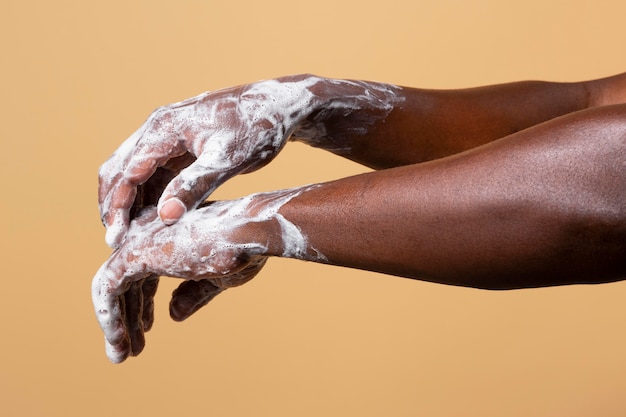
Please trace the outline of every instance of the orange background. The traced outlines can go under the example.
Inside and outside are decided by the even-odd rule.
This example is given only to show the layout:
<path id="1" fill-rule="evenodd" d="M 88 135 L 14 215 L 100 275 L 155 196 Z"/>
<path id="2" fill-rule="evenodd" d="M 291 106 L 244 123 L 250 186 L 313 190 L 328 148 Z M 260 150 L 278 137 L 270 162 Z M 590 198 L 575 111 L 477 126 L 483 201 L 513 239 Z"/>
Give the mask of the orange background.
<path id="1" fill-rule="evenodd" d="M 537 0 L 405 1 L 322 0 L 315 2 L 194 0 L 174 1 L 3 1 L 0 14 L 1 230 L 2 281 L 0 359 L 0 415 L 7 416 L 412 416 L 626 416 L 626 283 L 504 292 L 491 292 L 442 286 L 364 272 L 274 258 L 256 280 L 221 296 L 186 323 L 173 323 L 167 315 L 167 302 L 177 280 L 163 279 L 157 299 L 157 318 L 143 355 L 118 366 L 108 363 L 90 301 L 90 278 L 108 255 L 96 206 L 97 168 L 155 107 L 209 90 L 292 73 L 310 72 L 325 76 L 368 79 L 418 87 L 455 88 L 526 79 L 574 81 L 626 71 L 624 1 Z M 214 195 L 221 198 L 327 180 L 365 171 L 355 164 L 299 144 L 290 144 L 273 164 L 259 172 L 232 180 Z"/>

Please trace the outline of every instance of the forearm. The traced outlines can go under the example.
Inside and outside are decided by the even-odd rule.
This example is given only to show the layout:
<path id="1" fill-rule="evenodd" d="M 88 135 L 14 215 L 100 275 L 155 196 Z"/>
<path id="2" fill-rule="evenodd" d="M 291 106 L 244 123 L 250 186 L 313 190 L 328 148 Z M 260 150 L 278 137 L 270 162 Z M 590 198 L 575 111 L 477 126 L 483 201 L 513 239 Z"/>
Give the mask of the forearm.
<path id="1" fill-rule="evenodd" d="M 481 148 L 441 160 L 369 173 L 309 188 L 282 206 L 278 212 L 305 236 L 308 248 L 295 257 L 448 284 L 486 288 L 512 288 L 619 280 L 626 277 L 626 174 L 623 169 L 626 156 L 624 116 L 626 108 L 603 112 L 592 112 L 561 119 L 511 136 Z M 270 245 L 270 255 L 285 256 L 281 246 Z"/>
<path id="2" fill-rule="evenodd" d="M 376 169 L 393 167 L 440 158 L 473 148 L 562 115 L 602 104 L 609 104 L 622 99 L 606 92 L 625 90 L 626 76 L 622 75 L 604 79 L 584 82 L 564 83 L 531 81 L 457 90 L 431 90 L 394 86 L 386 84 L 323 79 L 311 88 L 320 100 L 317 107 L 294 134 L 293 138 L 340 155 Z"/>

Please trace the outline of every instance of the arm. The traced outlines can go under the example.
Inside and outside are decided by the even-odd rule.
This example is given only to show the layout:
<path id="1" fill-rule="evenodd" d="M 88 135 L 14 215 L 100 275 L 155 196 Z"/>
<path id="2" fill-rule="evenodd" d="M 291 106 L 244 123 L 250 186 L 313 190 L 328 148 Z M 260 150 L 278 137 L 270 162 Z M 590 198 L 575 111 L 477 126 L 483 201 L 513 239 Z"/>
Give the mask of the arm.
<path id="1" fill-rule="evenodd" d="M 226 288 L 242 284 L 257 274 L 268 256 L 289 257 L 453 285 L 492 289 L 505 289 L 581 283 L 602 283 L 626 278 L 626 106 L 615 105 L 565 116 L 461 154 L 434 161 L 372 172 L 331 182 L 288 190 L 262 193 L 227 202 L 214 203 L 186 214 L 176 225 L 166 226 L 157 219 L 155 209 L 149 209 L 131 224 L 128 238 L 96 274 L 93 281 L 93 295 L 97 316 L 106 335 L 109 357 L 118 362 L 143 348 L 142 308 L 127 309 L 143 303 L 125 300 L 133 286 L 160 274 L 190 279 L 175 292 L 169 311 L 175 319 L 183 320 Z"/>
<path id="2" fill-rule="evenodd" d="M 309 75 L 299 75 L 264 81 L 204 94 L 181 102 L 159 108 L 147 120 L 101 167 L 99 173 L 99 202 L 102 221 L 107 228 L 106 240 L 111 247 L 118 247 L 124 239 L 131 217 L 130 213 L 140 189 L 148 195 L 159 195 L 158 207 L 161 218 L 168 223 L 176 222 L 187 210 L 198 206 L 218 186 L 233 176 L 254 171 L 272 160 L 303 121 L 312 114 L 327 110 L 356 114 L 365 108 L 372 120 L 384 117 L 392 108 L 398 97 L 399 88 L 390 85 L 357 81 L 331 80 Z M 171 179 L 165 186 L 160 180 L 150 183 L 154 176 Z"/>
<path id="3" fill-rule="evenodd" d="M 456 90 L 433 90 L 404 87 L 396 91 L 393 106 L 382 114 L 374 109 L 366 106 L 355 111 L 347 112 L 326 105 L 306 118 L 292 138 L 330 151 L 376 169 L 381 169 L 422 162 L 447 156 L 481 145 L 562 115 L 593 107 L 622 103 L 626 101 L 626 73 L 590 81 L 564 83 L 537 81 L 527 81 Z M 336 98 L 350 94 L 333 84 L 333 79 L 315 86 L 313 90 L 330 103 Z M 356 87 L 352 88 L 351 94 L 356 94 Z"/>
<path id="4" fill-rule="evenodd" d="M 279 212 L 299 227 L 316 252 L 322 253 L 329 263 L 448 284 L 493 289 L 503 289 L 620 280 L 626 276 L 626 105 L 594 109 L 562 117 L 473 150 L 437 161 L 373 172 L 332 182 L 306 192 L 283 206 Z"/>
<path id="5" fill-rule="evenodd" d="M 271 161 L 289 139 L 300 140 L 375 168 L 385 168 L 429 160 L 460 152 L 563 114 L 619 99 L 600 94 L 624 83 L 625 76 L 583 83 L 560 83 L 526 82 L 463 90 L 438 91 L 399 87 L 382 83 L 330 79 L 306 75 L 279 78 L 213 92 L 157 109 L 140 129 L 127 140 L 100 169 L 99 203 L 102 219 L 107 228 L 107 242 L 114 247 L 119 246 L 128 228 L 130 213 L 139 189 L 159 196 L 160 217 L 167 222 L 174 222 L 187 211 L 201 203 L 214 189 L 234 175 L 254 171 Z M 150 178 L 164 170 L 171 181 L 160 188 L 150 187 Z"/>

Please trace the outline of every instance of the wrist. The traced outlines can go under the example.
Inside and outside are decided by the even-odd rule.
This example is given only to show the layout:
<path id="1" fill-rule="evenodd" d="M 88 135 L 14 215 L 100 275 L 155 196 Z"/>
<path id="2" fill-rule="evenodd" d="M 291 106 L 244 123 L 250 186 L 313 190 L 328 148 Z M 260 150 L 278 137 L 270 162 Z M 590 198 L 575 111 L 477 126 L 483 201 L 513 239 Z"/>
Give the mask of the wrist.
<path id="1" fill-rule="evenodd" d="M 310 244 L 308 236 L 296 223 L 296 219 L 284 217 L 282 210 L 288 205 L 293 204 L 292 200 L 296 199 L 301 195 L 318 186 L 311 185 L 291 189 L 255 194 L 248 197 L 249 201 L 247 211 L 248 222 L 246 232 L 248 241 L 252 241 L 260 243 L 264 249 L 262 253 L 254 253 L 260 255 L 318 261 L 324 261 L 325 257 Z"/>
<path id="2" fill-rule="evenodd" d="M 300 141 L 312 146 L 339 153 L 350 150 L 354 139 L 365 135 L 377 124 L 385 119 L 397 105 L 405 100 L 400 87 L 394 85 L 374 82 L 334 79 L 311 76 L 317 81 L 307 88 L 313 95 L 315 104 L 307 116 L 299 124 L 292 135 L 292 139 Z"/>

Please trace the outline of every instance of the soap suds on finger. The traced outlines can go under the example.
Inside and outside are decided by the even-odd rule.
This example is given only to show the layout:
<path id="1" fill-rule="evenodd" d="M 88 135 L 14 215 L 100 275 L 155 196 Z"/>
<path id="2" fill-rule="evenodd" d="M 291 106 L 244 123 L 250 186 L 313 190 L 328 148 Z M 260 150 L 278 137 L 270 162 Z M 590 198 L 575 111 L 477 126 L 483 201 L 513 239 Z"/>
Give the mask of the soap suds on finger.
<path id="1" fill-rule="evenodd" d="M 281 256 L 326 262 L 324 255 L 310 245 L 307 237 L 297 226 L 280 214 L 280 209 L 291 200 L 318 186 L 310 185 L 292 189 L 253 194 L 236 200 L 215 202 L 184 214 L 178 222 L 171 226 L 164 225 L 156 214 L 156 207 L 147 208 L 132 222 L 126 238 L 121 246 L 97 272 L 92 282 L 92 295 L 95 312 L 106 339 L 106 350 L 110 360 L 117 363 L 123 361 L 129 353 L 130 346 L 128 330 L 125 325 L 120 298 L 133 282 L 140 281 L 151 275 L 171 276 L 194 280 L 199 279 L 213 279 L 219 288 L 240 285 L 247 275 L 240 273 L 248 261 L 260 268 L 263 263 L 258 259 L 268 255 L 268 239 L 276 239 L 277 246 L 282 248 Z M 254 236 L 248 241 L 242 241 L 238 233 L 251 223 L 275 222 L 279 224 L 279 236 Z"/>
<path id="2" fill-rule="evenodd" d="M 399 93 L 401 88 L 393 85 L 371 82 L 329 79 L 311 75 L 297 75 L 262 81 L 238 87 L 203 93 L 197 96 L 156 109 L 142 126 L 128 138 L 102 166 L 99 172 L 100 182 L 99 204 L 102 218 L 114 217 L 107 222 L 107 243 L 115 248 L 121 242 L 128 226 L 128 215 L 117 216 L 116 210 L 127 214 L 132 205 L 132 198 L 124 202 L 121 207 L 115 207 L 112 198 L 124 183 L 129 183 L 136 187 L 145 174 L 166 163 L 170 159 L 188 152 L 198 159 L 182 171 L 164 191 L 163 195 L 176 196 L 179 190 L 189 191 L 195 188 L 194 194 L 199 201 L 185 203 L 195 207 L 217 187 L 229 178 L 243 172 L 249 172 L 269 162 L 282 148 L 290 137 L 309 144 L 339 153 L 347 153 L 349 144 L 340 137 L 328 136 L 321 116 L 326 112 L 340 110 L 347 115 L 367 110 L 367 115 L 351 133 L 363 135 L 377 118 L 385 117 L 402 98 Z M 212 182 L 198 182 L 201 177 L 213 178 Z M 378 110 L 376 118 L 371 114 L 370 110 Z M 315 112 L 319 117 L 307 120 Z M 206 189 L 198 190 L 201 184 Z"/>

